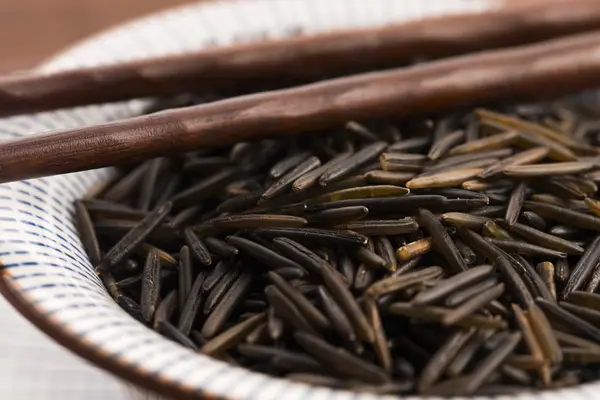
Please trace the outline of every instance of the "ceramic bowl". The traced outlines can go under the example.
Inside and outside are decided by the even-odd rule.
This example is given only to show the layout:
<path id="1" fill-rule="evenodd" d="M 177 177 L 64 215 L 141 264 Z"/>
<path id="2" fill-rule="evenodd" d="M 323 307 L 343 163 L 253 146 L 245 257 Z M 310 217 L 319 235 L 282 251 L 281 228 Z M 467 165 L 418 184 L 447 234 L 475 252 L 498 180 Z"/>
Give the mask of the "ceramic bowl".
<path id="1" fill-rule="evenodd" d="M 0 282 L 0 290 L 13 305 L 40 329 L 73 352 L 130 383 L 135 389 L 131 392 L 138 398 L 198 399 L 203 398 L 246 399 L 375 399 L 384 397 L 311 387 L 236 368 L 193 352 L 166 339 L 137 322 L 115 304 L 94 272 L 76 232 L 73 216 L 73 202 L 95 186 L 110 178 L 112 170 L 104 169 L 0 185 L 0 261 L 3 267 Z M 75 45 L 39 68 L 45 72 L 193 50 L 209 46 L 223 46 L 234 42 L 258 40 L 264 37 L 282 37 L 300 32 L 304 34 L 347 28 L 413 20 L 442 14 L 478 12 L 500 6 L 502 1 L 488 0 L 248 0 L 244 1 L 208 1 L 167 11 L 120 26 Z M 117 104 L 85 107 L 0 120 L 0 139 L 9 139 L 51 130 L 102 123 L 139 114 L 147 100 L 136 100 Z M 558 392 L 519 396 L 514 399 L 542 399 L 555 400 L 595 398 L 600 390 L 599 383 Z"/>

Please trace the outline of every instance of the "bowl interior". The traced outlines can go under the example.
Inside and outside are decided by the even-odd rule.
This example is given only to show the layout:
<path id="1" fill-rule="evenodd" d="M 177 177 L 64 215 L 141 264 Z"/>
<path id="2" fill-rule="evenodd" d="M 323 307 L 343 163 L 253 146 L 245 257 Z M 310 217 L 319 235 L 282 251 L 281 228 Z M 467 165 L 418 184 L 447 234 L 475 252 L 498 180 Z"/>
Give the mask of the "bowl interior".
<path id="1" fill-rule="evenodd" d="M 32 321 L 70 349 L 117 374 L 136 383 L 175 397 L 198 397 L 202 394 L 231 399 L 275 399 L 284 395 L 286 399 L 315 398 L 380 398 L 297 384 L 236 368 L 190 351 L 164 338 L 131 318 L 112 300 L 95 274 L 78 237 L 73 218 L 73 202 L 110 178 L 112 170 L 104 169 L 0 185 L 0 263 L 4 266 L 0 290 Z M 492 0 L 403 0 L 281 0 L 249 0 L 245 1 L 214 1 L 178 8 L 129 23 L 80 43 L 40 67 L 43 72 L 104 64 L 130 59 L 169 54 L 267 37 L 276 38 L 298 33 L 309 33 L 415 19 L 436 15 L 484 10 L 498 6 L 501 2 Z M 9 139 L 52 130 L 102 123 L 139 114 L 148 100 L 137 100 L 123 103 L 88 107 L 0 119 L 0 138 Z M 582 398 L 600 386 L 591 384 L 576 389 L 519 398 Z"/>

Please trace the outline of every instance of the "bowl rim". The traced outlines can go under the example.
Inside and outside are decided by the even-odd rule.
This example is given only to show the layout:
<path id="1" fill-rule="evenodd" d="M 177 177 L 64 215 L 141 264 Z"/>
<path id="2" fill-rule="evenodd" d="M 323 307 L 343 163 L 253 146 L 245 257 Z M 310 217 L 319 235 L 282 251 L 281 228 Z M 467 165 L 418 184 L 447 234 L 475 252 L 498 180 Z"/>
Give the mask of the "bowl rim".
<path id="1" fill-rule="evenodd" d="M 7 269 L 0 263 L 0 294 L 23 316 L 42 332 L 70 351 L 90 362 L 94 365 L 112 374 L 119 379 L 125 380 L 130 383 L 164 396 L 168 398 L 187 400 L 229 399 L 227 397 L 219 396 L 209 393 L 202 389 L 187 390 L 182 386 L 170 381 L 162 381 L 154 378 L 150 375 L 125 363 L 120 362 L 117 358 L 108 357 L 99 350 L 75 335 L 70 335 L 68 331 L 58 324 L 53 322 L 51 317 L 45 316 L 27 299 L 23 291 L 18 290 L 15 282 L 13 282 Z"/>

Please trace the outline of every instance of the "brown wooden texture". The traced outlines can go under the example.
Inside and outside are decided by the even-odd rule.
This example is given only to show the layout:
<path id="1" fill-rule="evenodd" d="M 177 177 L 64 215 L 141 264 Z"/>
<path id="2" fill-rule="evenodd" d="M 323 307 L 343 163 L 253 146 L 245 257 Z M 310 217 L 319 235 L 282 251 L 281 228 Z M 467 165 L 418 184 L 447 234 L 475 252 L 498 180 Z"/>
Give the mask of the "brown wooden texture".
<path id="1" fill-rule="evenodd" d="M 361 30 L 352 30 L 314 36 L 210 50 L 177 56 L 41 76 L 18 75 L 0 79 L 0 116 L 140 97 L 174 94 L 193 88 L 221 87 L 235 82 L 240 84 L 255 83 L 273 76 L 296 84 L 320 78 L 398 66 L 417 57 L 431 59 L 484 50 L 528 43 L 568 34 L 600 29 L 600 3 L 596 0 L 573 0 L 569 3 L 554 0 L 547 3 L 510 6 L 484 13 L 440 17 Z"/>
<path id="2" fill-rule="evenodd" d="M 34 0 L 0 0 L 0 70 L 0 74 L 31 67 L 76 41 L 106 28 L 136 17 L 170 7 L 192 2 L 192 0 Z M 544 2 L 548 0 L 503 0 L 504 3 L 522 4 L 540 2 Z"/>
<path id="3" fill-rule="evenodd" d="M 529 100 L 562 95 L 600 84 L 600 32 L 578 35 L 527 46 L 484 52 L 427 63 L 413 67 L 359 75 L 293 88 L 233 98 L 192 107 L 176 109 L 154 114 L 91 127 L 81 128 L 2 143 L 0 147 L 0 181 L 4 182 L 131 162 L 194 149 L 265 137 L 310 132 L 335 126 L 351 119 L 410 115 L 502 100 Z"/>

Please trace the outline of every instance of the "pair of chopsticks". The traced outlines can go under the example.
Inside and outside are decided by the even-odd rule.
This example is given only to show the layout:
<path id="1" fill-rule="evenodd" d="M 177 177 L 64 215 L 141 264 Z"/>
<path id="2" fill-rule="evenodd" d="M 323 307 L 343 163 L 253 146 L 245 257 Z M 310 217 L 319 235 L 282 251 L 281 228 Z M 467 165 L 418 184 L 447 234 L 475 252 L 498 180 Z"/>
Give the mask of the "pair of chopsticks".
<path id="1" fill-rule="evenodd" d="M 529 100 L 566 94 L 600 84 L 600 32 L 581 33 L 600 28 L 600 2 L 595 0 L 575 0 L 506 7 L 489 13 L 446 17 L 367 30 L 357 30 L 212 50 L 177 56 L 42 75 L 0 78 L 0 112 L 6 115 L 139 97 L 175 94 L 194 89 L 218 88 L 224 81 L 241 83 L 263 79 L 315 79 L 323 76 L 348 74 L 405 63 L 418 56 L 429 59 L 524 44 L 549 39 L 539 43 L 463 55 L 408 67 L 348 76 L 291 88 L 238 97 L 197 106 L 170 110 L 107 124 L 30 137 L 0 144 L 0 182 L 5 182 L 108 166 L 233 142 L 309 132 L 341 124 L 350 119 L 411 115 L 496 100 Z"/>

